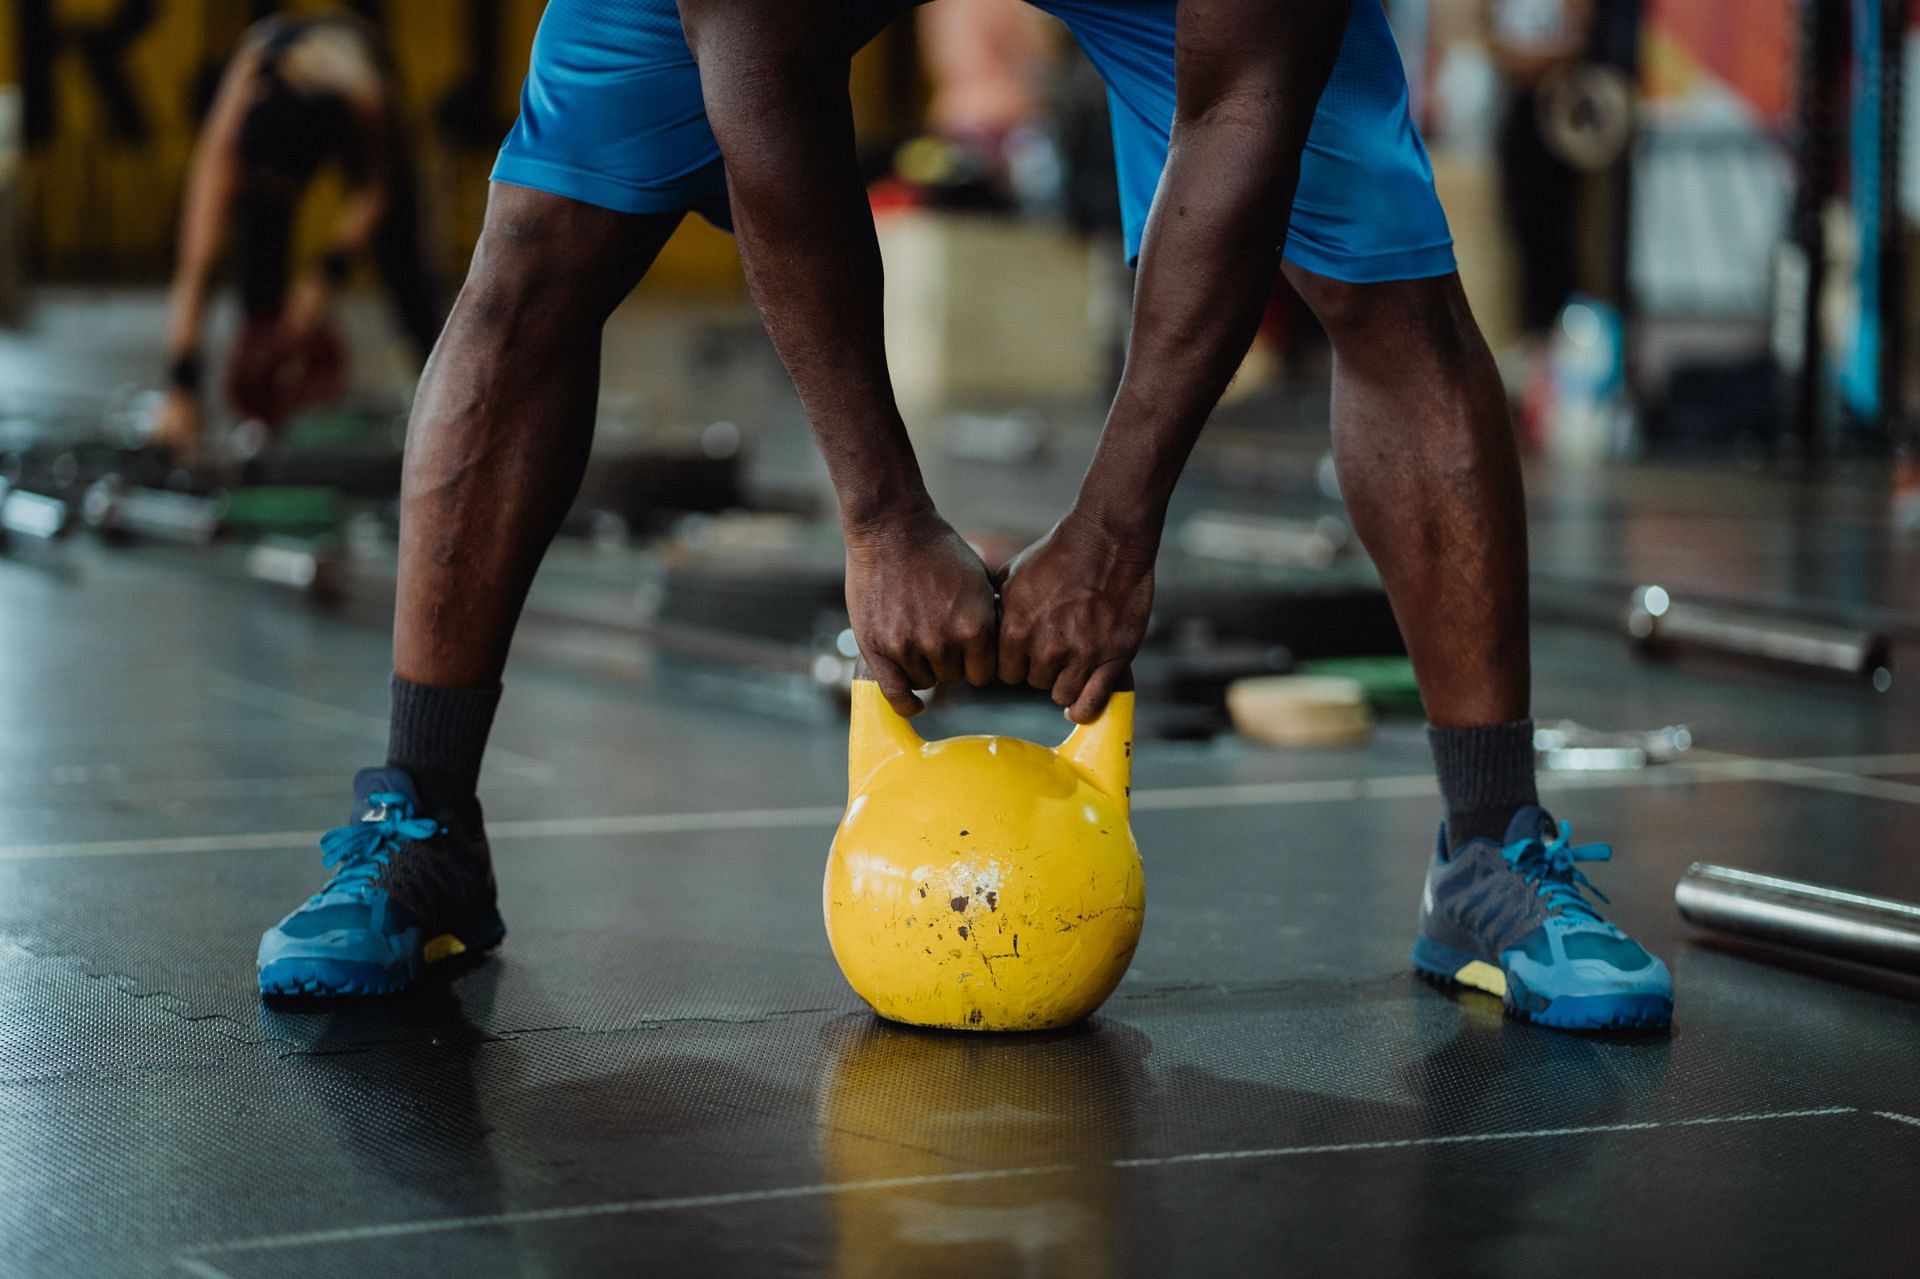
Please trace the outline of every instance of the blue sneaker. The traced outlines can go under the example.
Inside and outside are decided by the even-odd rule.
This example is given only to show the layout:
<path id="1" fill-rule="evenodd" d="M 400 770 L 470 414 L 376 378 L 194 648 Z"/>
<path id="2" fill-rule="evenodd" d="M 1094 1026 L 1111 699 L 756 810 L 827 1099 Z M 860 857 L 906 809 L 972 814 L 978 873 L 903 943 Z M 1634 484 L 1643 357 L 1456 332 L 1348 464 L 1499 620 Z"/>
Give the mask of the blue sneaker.
<path id="1" fill-rule="evenodd" d="M 1672 981 L 1665 965 L 1597 912 L 1582 893 L 1583 886 L 1606 900 L 1574 864 L 1611 858 L 1607 844 L 1573 845 L 1566 822 L 1557 824 L 1539 806 L 1527 806 L 1512 818 L 1502 847 L 1484 839 L 1472 839 L 1450 853 L 1444 825 L 1425 881 L 1418 939 L 1412 957 L 1416 970 L 1444 984 L 1467 986 L 1500 996 L 1509 1015 L 1557 1028 L 1581 1030 L 1654 1031 L 1669 1027 L 1673 1005 Z"/>
<path id="2" fill-rule="evenodd" d="M 489 852 L 477 813 L 447 822 L 417 815 L 421 806 L 414 783 L 404 770 L 364 769 L 355 777 L 355 820 L 322 836 L 323 864 L 335 873 L 321 890 L 261 937 L 257 960 L 260 992 L 269 996 L 325 996 L 385 994 L 403 991 L 427 966 L 464 954 L 476 954 L 498 945 L 506 932 L 497 910 Z"/>

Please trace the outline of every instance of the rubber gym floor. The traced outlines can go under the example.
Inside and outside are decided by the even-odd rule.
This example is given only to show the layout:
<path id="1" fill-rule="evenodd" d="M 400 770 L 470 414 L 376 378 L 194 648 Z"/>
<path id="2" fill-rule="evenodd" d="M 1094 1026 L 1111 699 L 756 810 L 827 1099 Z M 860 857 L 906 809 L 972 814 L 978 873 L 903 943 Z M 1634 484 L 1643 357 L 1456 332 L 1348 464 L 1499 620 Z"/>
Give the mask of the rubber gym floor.
<path id="1" fill-rule="evenodd" d="M 1625 773 L 1545 775 L 1554 811 L 1618 851 L 1596 874 L 1618 917 L 1673 965 L 1680 999 L 1672 1036 L 1608 1041 L 1513 1024 L 1487 996 L 1452 997 L 1416 981 L 1405 960 L 1437 809 L 1418 725 L 1386 726 L 1364 750 L 1305 752 L 1142 741 L 1133 825 L 1148 862 L 1148 931 L 1126 982 L 1089 1026 L 1056 1036 L 993 1038 L 917 1033 L 877 1023 L 840 980 L 820 927 L 820 871 L 844 794 L 844 730 L 690 696 L 673 681 L 600 678 L 532 656 L 515 665 L 484 784 L 510 934 L 498 956 L 415 996 L 327 1008 L 261 1005 L 252 983 L 257 934 L 319 882 L 315 835 L 344 818 L 350 771 L 381 757 L 388 655 L 382 630 L 202 568 L 193 553 L 78 548 L 67 572 L 0 559 L 0 1267 L 5 1275 L 542 1275 L 1913 1274 L 1920 1161 L 1920 990 L 1902 979 L 1709 939 L 1676 917 L 1672 885 L 1690 861 L 1707 860 L 1920 900 L 1920 701 L 1909 678 L 1887 693 L 1741 669 L 1637 662 L 1615 632 L 1576 623 L 1583 575 L 1613 582 L 1658 570 L 1762 597 L 1845 603 L 1911 619 L 1915 574 L 1856 490 L 1645 471 L 1600 486 L 1536 482 L 1538 563 L 1553 577 L 1538 638 L 1538 713 L 1615 728 L 1687 722 L 1700 745 L 1686 763 Z M 1042 709 L 953 707 L 927 729 L 1057 733 Z"/>

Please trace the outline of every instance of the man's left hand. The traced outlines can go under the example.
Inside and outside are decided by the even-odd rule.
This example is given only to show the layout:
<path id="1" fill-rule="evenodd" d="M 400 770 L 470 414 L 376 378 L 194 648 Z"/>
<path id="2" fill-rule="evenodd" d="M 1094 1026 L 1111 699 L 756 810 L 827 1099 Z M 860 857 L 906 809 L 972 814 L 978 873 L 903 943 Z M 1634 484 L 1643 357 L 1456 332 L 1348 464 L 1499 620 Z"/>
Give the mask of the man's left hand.
<path id="1" fill-rule="evenodd" d="M 1096 718 L 1112 693 L 1123 685 L 1147 627 L 1153 598 L 1155 547 L 1117 538 L 1080 515 L 1071 513 L 1046 536 L 1016 557 L 1001 574 L 1000 679 L 1049 691 L 1073 722 L 1086 725 Z"/>

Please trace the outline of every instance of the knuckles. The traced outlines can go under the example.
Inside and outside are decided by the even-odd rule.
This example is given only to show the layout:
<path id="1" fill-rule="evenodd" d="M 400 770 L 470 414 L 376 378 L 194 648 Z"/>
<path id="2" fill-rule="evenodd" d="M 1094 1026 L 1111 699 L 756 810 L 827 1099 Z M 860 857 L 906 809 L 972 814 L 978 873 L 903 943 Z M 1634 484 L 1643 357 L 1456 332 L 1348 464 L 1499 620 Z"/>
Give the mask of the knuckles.
<path id="1" fill-rule="evenodd" d="M 1055 638 L 1047 637 L 1031 645 L 1032 660 L 1037 664 L 1055 667 L 1059 667 L 1066 663 L 1072 652 L 1070 646 Z"/>

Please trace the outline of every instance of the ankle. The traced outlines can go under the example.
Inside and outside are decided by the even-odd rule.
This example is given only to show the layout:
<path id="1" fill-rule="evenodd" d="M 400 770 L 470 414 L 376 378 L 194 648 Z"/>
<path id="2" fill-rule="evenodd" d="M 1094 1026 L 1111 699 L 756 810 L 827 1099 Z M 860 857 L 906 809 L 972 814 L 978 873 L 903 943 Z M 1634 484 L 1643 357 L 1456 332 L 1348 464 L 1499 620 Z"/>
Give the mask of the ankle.
<path id="1" fill-rule="evenodd" d="M 1512 817 L 1522 808 L 1538 803 L 1534 766 L 1533 722 L 1529 719 L 1496 726 L 1427 729 L 1447 814 L 1449 848 L 1457 848 L 1474 837 L 1501 842 Z"/>
<path id="2" fill-rule="evenodd" d="M 424 809 L 431 812 L 445 811 L 471 817 L 478 825 L 477 781 L 501 690 L 499 684 L 475 688 L 450 688 L 414 683 L 395 674 L 391 681 L 388 765 L 406 771 L 415 782 Z"/>
<path id="3" fill-rule="evenodd" d="M 1499 845 L 1504 843 L 1506 833 L 1515 815 L 1524 804 L 1463 811 L 1448 810 L 1446 818 L 1449 851 L 1456 850 L 1469 841 L 1480 839 Z"/>

